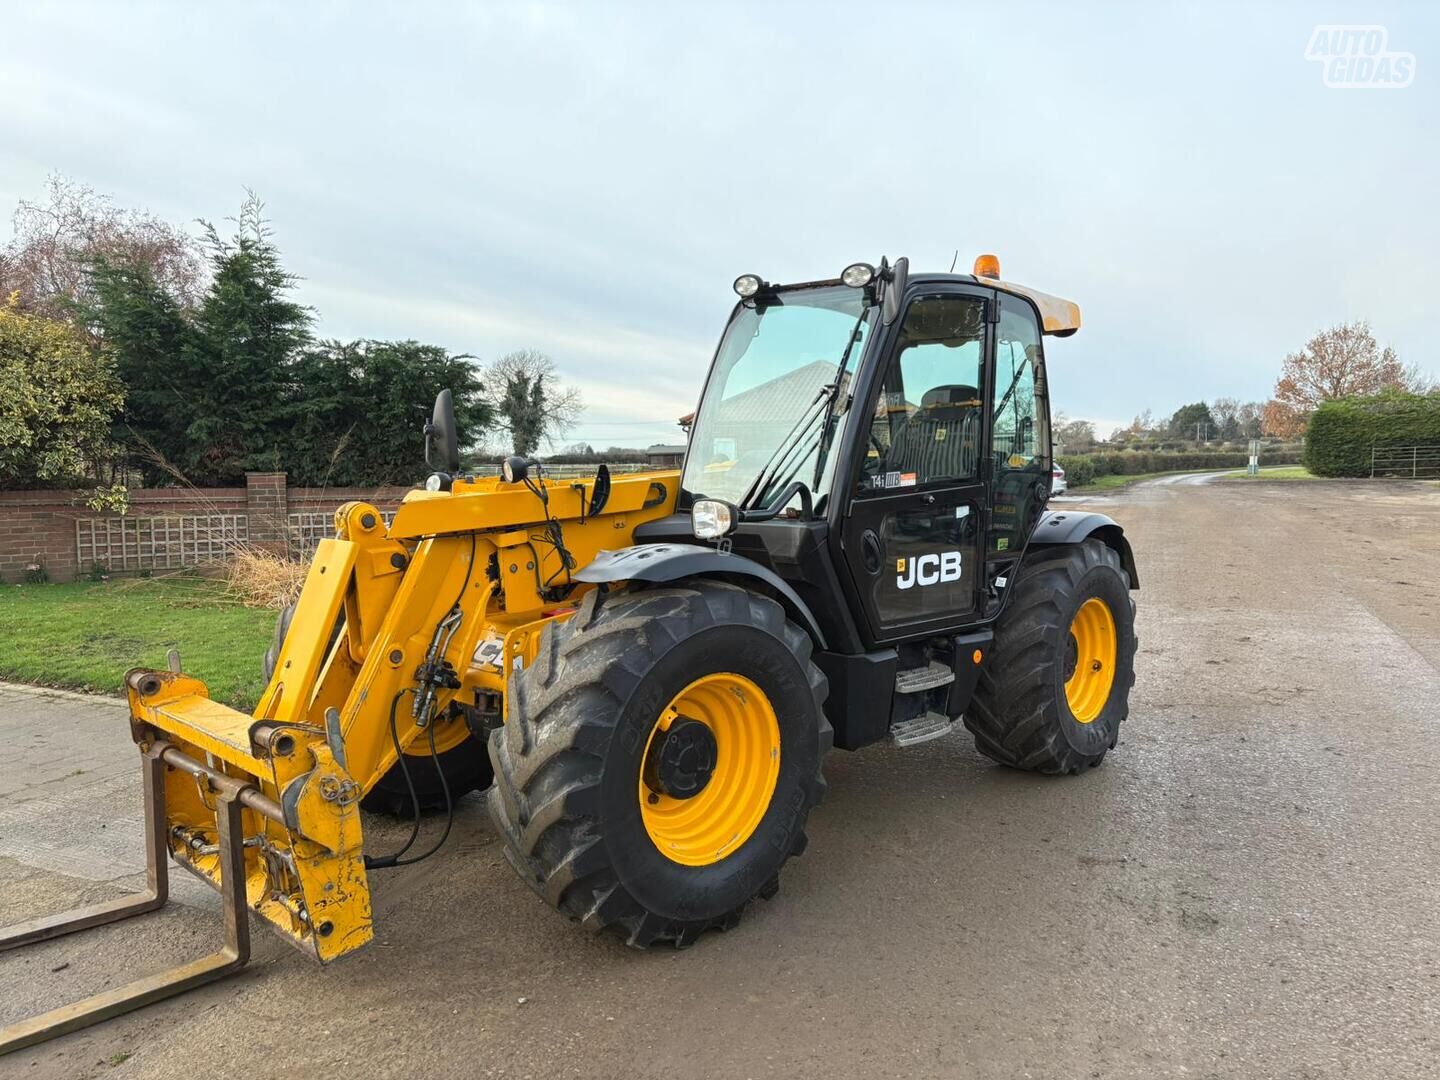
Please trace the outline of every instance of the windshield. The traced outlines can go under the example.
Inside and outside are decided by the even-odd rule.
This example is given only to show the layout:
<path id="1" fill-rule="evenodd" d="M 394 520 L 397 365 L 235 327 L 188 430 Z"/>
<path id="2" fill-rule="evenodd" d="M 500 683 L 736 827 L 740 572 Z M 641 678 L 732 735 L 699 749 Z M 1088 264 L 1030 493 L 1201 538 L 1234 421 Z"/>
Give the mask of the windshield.
<path id="1" fill-rule="evenodd" d="M 776 464 L 784 463 L 751 502 L 760 506 L 792 479 L 803 480 L 818 501 L 830 488 L 831 461 L 821 459 L 821 448 L 839 445 L 845 418 L 843 385 L 836 404 L 835 430 L 825 433 L 819 420 L 791 436 L 798 422 L 815 408 L 821 389 L 834 382 L 850 336 L 866 303 L 862 289 L 835 286 L 782 292 L 760 310 L 747 306 L 738 312 L 727 329 L 692 429 L 683 478 L 684 487 L 694 495 L 739 502 L 788 437 L 800 439 L 794 453 L 784 452 Z M 853 375 L 874 320 L 873 304 L 858 325 L 858 337 L 848 357 L 847 372 Z"/>

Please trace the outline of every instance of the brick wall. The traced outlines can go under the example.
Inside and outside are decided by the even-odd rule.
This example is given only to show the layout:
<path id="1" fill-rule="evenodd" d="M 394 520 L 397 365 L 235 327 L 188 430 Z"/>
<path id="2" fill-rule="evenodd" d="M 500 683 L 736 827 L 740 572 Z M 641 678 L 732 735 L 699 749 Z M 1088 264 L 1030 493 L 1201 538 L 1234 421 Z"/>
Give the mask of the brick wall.
<path id="1" fill-rule="evenodd" d="M 165 519 L 192 524 L 198 518 L 241 523 L 248 543 L 279 552 L 294 550 L 289 514 L 301 512 L 330 514 L 346 501 L 370 501 L 385 512 L 396 508 L 407 489 L 289 488 L 284 473 L 250 473 L 245 488 L 195 489 L 132 489 L 128 515 L 100 514 L 84 506 L 82 496 L 69 490 L 0 491 L 0 582 L 24 581 L 27 566 L 39 562 L 53 582 L 68 581 L 90 572 L 91 565 L 78 565 L 76 532 L 85 531 L 87 538 L 97 531 L 115 534 L 124 529 L 137 530 L 143 519 Z M 121 572 L 119 567 L 105 567 L 112 572 Z"/>

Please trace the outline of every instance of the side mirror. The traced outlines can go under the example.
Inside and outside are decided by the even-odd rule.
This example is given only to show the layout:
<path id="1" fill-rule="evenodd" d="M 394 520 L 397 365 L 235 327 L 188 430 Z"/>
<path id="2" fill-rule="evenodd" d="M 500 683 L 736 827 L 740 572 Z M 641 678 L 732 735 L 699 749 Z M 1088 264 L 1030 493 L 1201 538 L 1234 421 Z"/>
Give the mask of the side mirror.
<path id="1" fill-rule="evenodd" d="M 460 464 L 457 433 L 452 392 L 446 388 L 437 396 L 431 421 L 424 426 L 425 461 L 432 469 L 453 474 L 458 472 Z"/>
<path id="2" fill-rule="evenodd" d="M 898 316 L 902 299 L 908 282 L 908 257 L 899 257 L 888 272 L 882 304 L 882 323 L 887 326 L 893 323 Z"/>

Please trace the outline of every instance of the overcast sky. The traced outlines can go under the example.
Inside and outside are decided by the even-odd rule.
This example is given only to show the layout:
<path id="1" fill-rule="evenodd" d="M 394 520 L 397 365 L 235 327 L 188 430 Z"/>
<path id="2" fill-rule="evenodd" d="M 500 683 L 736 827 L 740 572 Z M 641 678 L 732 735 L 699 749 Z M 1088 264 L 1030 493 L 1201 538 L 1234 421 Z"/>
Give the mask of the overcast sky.
<path id="1" fill-rule="evenodd" d="M 1005 277 L 1079 301 L 1085 329 L 1048 349 L 1054 407 L 1106 424 L 1213 396 L 1266 397 L 1284 354 L 1330 323 L 1362 317 L 1407 360 L 1440 375 L 1440 92 L 1440 15 L 1434 3 L 1249 5 L 743 4 L 512 5 L 12 4 L 0 24 L 0 207 L 38 196 L 53 170 L 179 223 L 233 214 L 247 185 L 265 198 L 279 244 L 326 336 L 418 339 L 488 358 L 522 346 L 547 351 L 589 404 L 571 439 L 631 446 L 678 439 L 674 418 L 692 408 L 740 271 L 781 281 L 833 276 L 848 262 L 909 255 L 916 269 L 966 268 L 981 250 L 999 253 Z M 1415 82 L 1404 90 L 1330 90 L 1305 52 L 1316 23 L 1383 24 L 1390 48 L 1415 54 Z"/>

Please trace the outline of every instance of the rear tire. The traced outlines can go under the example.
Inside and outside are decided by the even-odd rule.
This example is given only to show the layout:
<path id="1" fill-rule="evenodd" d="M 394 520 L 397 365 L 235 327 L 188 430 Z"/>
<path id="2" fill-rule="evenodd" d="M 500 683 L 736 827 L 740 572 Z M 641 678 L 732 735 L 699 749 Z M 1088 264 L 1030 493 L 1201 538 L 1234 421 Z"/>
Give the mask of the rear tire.
<path id="1" fill-rule="evenodd" d="M 1129 579 L 1115 550 L 1094 539 L 1078 544 L 1037 548 L 1026 556 L 1005 609 L 996 625 L 994 642 L 964 721 L 981 753 L 1008 767 L 1051 774 L 1073 774 L 1099 765 L 1117 742 L 1120 725 L 1127 717 L 1137 643 Z M 1085 639 L 1113 637 L 1113 644 L 1096 653 L 1080 647 L 1077 667 L 1076 633 Z M 1084 682 L 1093 666 L 1090 685 Z"/>
<path id="2" fill-rule="evenodd" d="M 445 789 L 440 781 L 442 769 L 452 803 L 469 792 L 488 788 L 494 778 L 483 743 L 472 737 L 438 754 L 439 769 L 429 751 L 428 740 L 422 737 L 409 744 L 405 759 L 421 812 L 437 812 L 446 808 Z M 397 763 L 383 775 L 360 802 L 365 811 L 399 817 L 412 817 L 417 810 L 404 774 Z M 293 617 L 295 608 L 293 604 L 285 607 L 279 614 L 271 645 L 262 658 L 262 677 L 268 686 Z"/>
<path id="3" fill-rule="evenodd" d="M 460 744 L 438 754 L 439 770 L 430 753 L 427 739 L 421 734 L 406 749 L 405 760 L 421 813 L 440 812 L 446 809 L 445 790 L 440 781 L 442 769 L 452 805 L 467 793 L 486 790 L 493 782 L 493 772 L 483 744 L 471 735 Z M 362 810 L 405 818 L 414 816 L 415 809 L 405 777 L 398 764 L 383 774 L 361 801 Z"/>
<path id="4" fill-rule="evenodd" d="M 572 619 L 546 628 L 534 664 L 511 678 L 506 723 L 489 738 L 496 780 L 487 801 L 508 859 L 527 884 L 552 906 L 593 931 L 611 931 L 641 949 L 660 941 L 686 946 L 707 928 L 729 929 L 752 898 L 773 896 L 782 863 L 805 848 L 805 820 L 826 792 L 820 764 L 834 738 L 822 710 L 827 681 L 811 660 L 811 640 L 773 600 L 731 585 L 699 581 L 605 598 L 592 590 Z M 646 787 L 656 778 L 655 739 L 691 738 L 699 726 L 712 733 L 711 772 L 696 793 L 671 798 Z M 675 706 L 698 686 L 707 687 L 714 710 Z M 664 814 L 696 812 L 677 832 Z M 690 838 L 712 836 L 716 821 L 725 840 L 694 845 Z M 755 765 L 743 778 L 726 768 L 742 760 Z M 709 719 L 672 736 L 692 713 Z M 727 817 L 750 800 L 740 818 Z"/>

